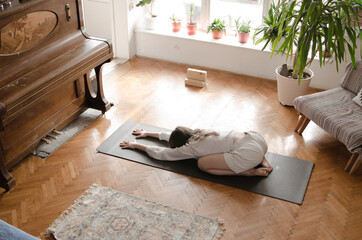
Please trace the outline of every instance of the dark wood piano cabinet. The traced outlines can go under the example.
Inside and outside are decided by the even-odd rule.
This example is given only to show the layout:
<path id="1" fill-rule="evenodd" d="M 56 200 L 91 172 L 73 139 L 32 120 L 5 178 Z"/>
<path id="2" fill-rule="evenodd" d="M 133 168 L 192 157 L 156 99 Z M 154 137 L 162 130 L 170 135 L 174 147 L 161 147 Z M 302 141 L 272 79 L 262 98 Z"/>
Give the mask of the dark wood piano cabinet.
<path id="1" fill-rule="evenodd" d="M 16 184 L 9 171 L 36 147 L 44 137 L 55 129 L 60 129 L 72 121 L 88 107 L 98 109 L 104 112 L 111 107 L 103 95 L 102 74 L 102 65 L 112 60 L 113 54 L 111 44 L 105 40 L 90 38 L 83 33 L 82 0 L 13 0 L 10 5 L 0 10 L 0 186 L 8 190 Z M 91 88 L 90 71 L 95 70 L 96 89 Z"/>

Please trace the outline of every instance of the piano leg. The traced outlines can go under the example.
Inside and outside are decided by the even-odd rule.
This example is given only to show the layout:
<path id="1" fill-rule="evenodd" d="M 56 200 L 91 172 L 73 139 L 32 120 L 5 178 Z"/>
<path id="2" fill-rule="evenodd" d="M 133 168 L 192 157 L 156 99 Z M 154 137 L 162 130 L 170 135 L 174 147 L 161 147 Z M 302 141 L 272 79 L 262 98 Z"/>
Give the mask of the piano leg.
<path id="1" fill-rule="evenodd" d="M 3 153 L 0 149 L 0 187 L 4 188 L 7 192 L 8 191 L 17 184 L 15 180 L 10 174 L 6 168 L 4 164 L 4 160 Z"/>
<path id="2" fill-rule="evenodd" d="M 107 61 L 99 65 L 93 70 L 95 70 L 96 78 L 95 80 L 97 84 L 97 91 L 96 95 L 91 89 L 93 89 L 91 85 L 91 81 L 89 72 L 85 76 L 85 93 L 87 105 L 91 108 L 97 109 L 102 111 L 102 113 L 104 113 L 110 109 L 111 105 L 105 98 L 104 95 L 103 88 L 102 71 L 102 67 L 104 63 L 109 62 L 111 61 L 107 59 Z"/>

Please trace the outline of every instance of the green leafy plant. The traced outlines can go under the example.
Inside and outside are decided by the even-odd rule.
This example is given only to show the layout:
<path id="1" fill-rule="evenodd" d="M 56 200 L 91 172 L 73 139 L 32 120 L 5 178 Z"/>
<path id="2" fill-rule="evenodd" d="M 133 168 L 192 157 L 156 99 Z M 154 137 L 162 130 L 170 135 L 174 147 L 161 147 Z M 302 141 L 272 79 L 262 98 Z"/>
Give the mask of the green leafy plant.
<path id="1" fill-rule="evenodd" d="M 179 20 L 181 19 L 177 18 L 173 13 L 172 16 L 169 18 L 172 23 L 177 23 L 181 21 Z"/>
<path id="2" fill-rule="evenodd" d="M 193 15 L 194 17 L 195 11 L 195 3 L 193 2 L 191 2 L 189 8 L 190 19 L 189 23 L 190 25 L 194 25 L 195 24 L 192 19 Z"/>
<path id="3" fill-rule="evenodd" d="M 207 29 L 207 33 L 211 31 L 214 32 L 212 31 L 218 30 L 216 31 L 221 32 L 225 30 L 226 29 L 225 22 L 226 21 L 217 18 L 215 19 L 214 19 L 212 23 L 209 24 Z"/>
<path id="4" fill-rule="evenodd" d="M 274 1 L 271 1 L 271 3 L 270 7 L 268 11 L 268 16 L 263 17 L 264 21 L 263 25 L 259 26 L 256 30 L 254 36 L 254 43 L 257 44 L 264 42 L 266 43 L 262 49 L 263 51 L 269 43 L 271 43 L 273 47 L 273 51 L 276 47 L 278 42 L 274 41 L 278 38 L 278 35 L 285 37 L 288 26 L 290 24 L 291 20 L 290 18 L 288 21 L 284 21 L 281 28 L 279 28 L 278 22 L 280 22 L 280 18 L 281 16 L 280 11 L 282 11 L 278 8 L 276 8 Z M 256 37 L 262 33 L 262 37 L 257 40 L 256 41 Z M 279 34 L 279 31 L 281 31 L 281 34 Z"/>
<path id="5" fill-rule="evenodd" d="M 139 1 L 136 5 L 136 7 L 142 7 L 148 5 L 150 5 L 150 9 L 146 7 L 146 8 L 149 13 L 151 17 L 157 17 L 157 15 L 153 14 L 152 10 L 153 4 L 153 0 L 143 0 Z"/>
<path id="6" fill-rule="evenodd" d="M 286 54 L 286 60 L 291 59 L 293 63 L 293 78 L 298 78 L 299 84 L 303 73 L 303 71 L 318 55 L 321 68 L 327 57 L 324 52 L 333 54 L 338 72 L 338 64 L 345 60 L 348 52 L 350 56 L 354 67 L 355 65 L 355 51 L 357 47 L 358 32 L 361 36 L 360 26 L 358 22 L 361 6 L 361 0 L 354 1 L 350 0 L 279 0 L 276 5 L 272 4 L 267 17 L 264 18 L 265 25 L 258 28 L 254 37 L 259 34 L 263 33 L 263 37 L 255 43 L 266 41 L 263 49 L 267 46 L 269 42 L 273 42 L 272 57 L 275 52 Z M 283 43 L 277 50 L 276 48 L 279 42 Z"/>
<path id="7" fill-rule="evenodd" d="M 241 22 L 240 23 L 240 19 L 239 17 L 236 21 L 235 19 L 236 28 L 237 32 L 243 33 L 247 33 L 251 31 L 250 30 L 251 26 L 250 27 L 251 20 L 247 21 L 245 20 Z"/>

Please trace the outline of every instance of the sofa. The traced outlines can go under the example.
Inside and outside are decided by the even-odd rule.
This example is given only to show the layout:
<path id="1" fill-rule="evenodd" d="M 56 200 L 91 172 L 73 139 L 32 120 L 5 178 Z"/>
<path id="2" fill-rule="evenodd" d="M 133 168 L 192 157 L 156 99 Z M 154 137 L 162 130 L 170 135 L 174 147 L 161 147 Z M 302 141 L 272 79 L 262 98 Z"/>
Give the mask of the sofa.
<path id="1" fill-rule="evenodd" d="M 343 143 L 352 155 L 347 162 L 345 170 L 351 174 L 356 173 L 362 162 L 362 75 L 362 59 L 356 60 L 356 66 L 354 69 L 352 63 L 347 64 L 346 70 L 339 87 L 325 91 L 298 97 L 293 102 L 295 109 L 299 111 L 299 119 L 295 131 L 301 135 L 311 120 L 339 141 Z"/>
<path id="2" fill-rule="evenodd" d="M 33 236 L 11 225 L 5 222 L 0 219 L 0 239 L 3 240 L 40 240 L 40 239 Z"/>

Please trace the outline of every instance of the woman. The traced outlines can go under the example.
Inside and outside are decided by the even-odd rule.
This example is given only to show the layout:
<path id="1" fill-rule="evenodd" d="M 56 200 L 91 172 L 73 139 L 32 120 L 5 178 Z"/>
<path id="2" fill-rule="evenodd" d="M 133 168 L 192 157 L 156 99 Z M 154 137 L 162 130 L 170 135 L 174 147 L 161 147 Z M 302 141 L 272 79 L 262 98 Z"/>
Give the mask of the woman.
<path id="1" fill-rule="evenodd" d="M 211 174 L 218 175 L 232 175 L 255 176 L 268 176 L 272 170 L 271 166 L 264 156 L 267 151 L 267 144 L 264 138 L 259 134 L 253 131 L 245 132 L 238 132 L 234 131 L 226 132 L 220 132 L 197 129 L 193 130 L 186 127 L 177 127 L 172 133 L 160 132 L 148 132 L 142 129 L 133 130 L 133 135 L 136 135 L 136 138 L 153 137 L 162 140 L 168 141 L 171 148 L 152 146 L 148 146 L 135 142 L 124 141 L 119 144 L 123 148 L 143 150 L 150 156 L 156 159 L 170 161 L 194 158 L 198 158 L 198 165 L 200 169 Z"/>

